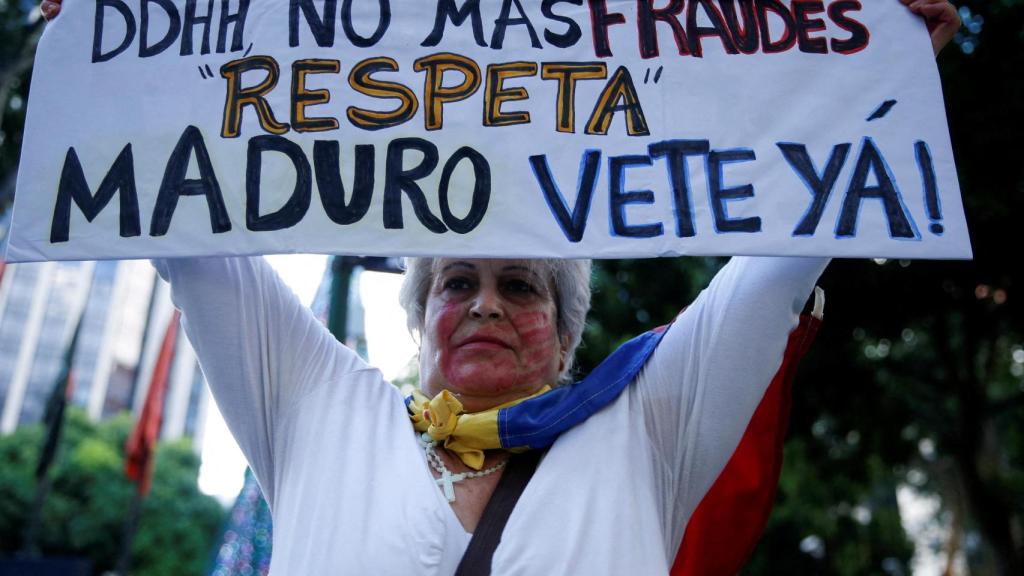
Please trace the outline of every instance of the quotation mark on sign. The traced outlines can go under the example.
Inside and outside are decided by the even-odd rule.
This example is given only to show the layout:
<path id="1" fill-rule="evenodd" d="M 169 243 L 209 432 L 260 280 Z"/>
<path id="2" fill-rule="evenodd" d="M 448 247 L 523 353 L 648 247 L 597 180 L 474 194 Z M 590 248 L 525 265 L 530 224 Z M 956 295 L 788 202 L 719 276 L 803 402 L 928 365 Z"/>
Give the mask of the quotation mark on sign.
<path id="1" fill-rule="evenodd" d="M 663 66 L 659 66 L 657 70 L 654 75 L 653 81 L 656 85 L 659 81 L 663 70 Z M 649 82 L 651 74 L 651 70 L 652 69 L 648 68 L 645 74 L 644 80 L 644 84 L 647 84 Z"/>
<path id="2" fill-rule="evenodd" d="M 199 72 L 203 79 L 208 79 L 214 77 L 214 73 L 208 65 L 204 65 L 198 66 Z M 252 49 L 254 44 L 250 43 L 242 56 L 243 59 L 249 54 Z"/>

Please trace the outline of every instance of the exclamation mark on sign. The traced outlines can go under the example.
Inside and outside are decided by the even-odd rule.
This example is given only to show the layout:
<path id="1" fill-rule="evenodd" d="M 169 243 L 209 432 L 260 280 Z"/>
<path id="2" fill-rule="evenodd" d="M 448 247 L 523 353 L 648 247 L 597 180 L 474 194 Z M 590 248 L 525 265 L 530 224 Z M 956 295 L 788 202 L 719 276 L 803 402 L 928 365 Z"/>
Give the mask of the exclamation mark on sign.
<path id="1" fill-rule="evenodd" d="M 916 156 L 919 169 L 921 173 L 928 216 L 931 221 L 930 230 L 933 234 L 941 236 L 944 232 L 944 227 L 941 222 L 943 218 L 940 201 L 938 194 L 935 170 L 928 145 L 922 141 L 918 141 L 915 145 Z"/>

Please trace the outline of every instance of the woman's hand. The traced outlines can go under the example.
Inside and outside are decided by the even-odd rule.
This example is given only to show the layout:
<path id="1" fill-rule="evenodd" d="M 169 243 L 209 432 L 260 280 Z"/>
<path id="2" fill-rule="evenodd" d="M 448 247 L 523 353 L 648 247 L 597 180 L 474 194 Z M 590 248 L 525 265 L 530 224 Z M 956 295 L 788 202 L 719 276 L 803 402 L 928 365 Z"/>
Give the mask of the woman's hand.
<path id="1" fill-rule="evenodd" d="M 45 20 L 50 21 L 59 14 L 62 0 L 43 0 L 40 5 L 40 10 L 41 14 Z"/>
<path id="2" fill-rule="evenodd" d="M 935 56 L 947 45 L 961 25 L 961 20 L 955 7 L 947 0 L 899 0 L 914 13 L 925 19 L 932 43 Z"/>

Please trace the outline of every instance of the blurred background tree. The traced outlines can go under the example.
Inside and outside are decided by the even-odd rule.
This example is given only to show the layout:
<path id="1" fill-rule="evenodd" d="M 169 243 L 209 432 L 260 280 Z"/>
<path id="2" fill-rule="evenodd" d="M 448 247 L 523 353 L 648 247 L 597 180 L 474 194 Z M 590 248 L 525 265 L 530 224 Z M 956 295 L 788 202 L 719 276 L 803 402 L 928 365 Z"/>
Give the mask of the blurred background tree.
<path id="1" fill-rule="evenodd" d="M 10 207 L 13 197 L 24 122 L 30 73 L 36 44 L 43 29 L 43 22 L 34 11 L 36 2 L 24 0 L 0 0 L 0 214 Z"/>
<path id="2" fill-rule="evenodd" d="M 60 452 L 51 473 L 53 479 L 52 490 L 45 505 L 39 543 L 43 556 L 73 556 L 90 558 L 94 575 L 112 570 L 119 553 L 126 511 L 136 487 L 124 476 L 124 445 L 132 426 L 131 416 L 126 413 L 99 424 L 91 422 L 82 409 L 72 408 L 68 411 Z M 227 514 L 215 499 L 200 493 L 197 484 L 199 461 L 188 440 L 158 444 L 152 491 L 144 501 L 138 531 L 133 541 L 131 573 L 144 576 L 204 575 L 211 561 L 212 546 Z M 44 432 L 41 425 L 21 426 L 12 435 L 0 437 L 0 550 L 0 557 L 12 556 L 20 550 L 35 487 L 34 472 Z"/>
<path id="3" fill-rule="evenodd" d="M 940 58 L 950 125 L 975 254 L 974 262 L 835 261 L 821 281 L 829 296 L 825 325 L 803 366 L 795 388 L 793 417 L 777 504 L 767 531 L 746 572 L 753 574 L 907 574 L 913 552 L 897 506 L 897 494 L 908 489 L 937 498 L 948 533 L 938 547 L 948 566 L 963 556 L 972 575 L 1019 575 L 1024 569 L 1024 327 L 1021 321 L 1021 226 L 1015 222 L 1024 207 L 1024 146 L 1019 134 L 1024 126 L 1024 0 L 958 0 L 966 26 Z M 599 264 L 594 314 L 580 355 L 584 372 L 626 338 L 674 317 L 677 303 L 694 298 L 724 260 L 695 258 Z M 96 565 L 109 565 L 115 553 L 103 539 L 112 530 L 103 519 L 121 515 L 120 504 L 103 506 L 87 502 L 126 502 L 128 487 L 104 473 L 120 469 L 120 447 L 101 438 L 127 434 L 127 423 L 119 431 L 74 436 L 88 425 L 82 416 L 73 416 L 65 459 L 56 475 L 54 498 L 70 503 L 49 506 L 43 546 L 94 555 Z M 161 448 L 155 485 L 144 515 L 164 516 L 150 507 L 185 506 L 192 519 L 161 532 L 144 516 L 136 544 L 137 560 L 162 575 L 161 560 L 205 562 L 219 521 L 200 501 L 182 496 L 195 488 L 192 454 L 184 448 Z M 33 0 L 0 0 L 0 215 L 12 201 L 29 81 L 30 56 L 41 29 Z M 0 442 L 0 551 L 9 552 L 31 497 L 31 468 L 40 431 L 32 427 Z M 206 548 L 169 551 L 203 533 Z M 71 470 L 85 478 L 107 478 L 109 482 L 71 480 Z M 179 474 L 158 468 L 163 465 L 186 471 Z"/>

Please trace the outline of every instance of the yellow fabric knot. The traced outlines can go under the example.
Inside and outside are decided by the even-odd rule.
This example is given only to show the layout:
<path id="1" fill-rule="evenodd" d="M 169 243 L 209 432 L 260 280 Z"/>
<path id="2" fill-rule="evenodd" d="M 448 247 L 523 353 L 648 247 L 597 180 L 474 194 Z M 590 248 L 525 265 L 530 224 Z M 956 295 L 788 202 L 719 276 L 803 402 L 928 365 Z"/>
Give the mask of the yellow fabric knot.
<path id="1" fill-rule="evenodd" d="M 418 390 L 413 391 L 411 399 L 407 404 L 414 429 L 421 433 L 426 432 L 433 440 L 444 443 L 444 448 L 456 454 L 466 465 L 475 470 L 479 470 L 483 467 L 485 450 L 502 448 L 498 432 L 497 419 L 499 410 L 509 407 L 549 391 L 551 386 L 545 386 L 533 394 L 508 402 L 487 410 L 475 413 L 463 413 L 463 404 L 449 391 L 444 389 L 431 400 Z"/>
<path id="2" fill-rule="evenodd" d="M 436 442 L 448 439 L 455 430 L 464 406 L 448 390 L 444 390 L 429 402 L 429 408 L 424 415 L 429 419 L 428 433 Z"/>

